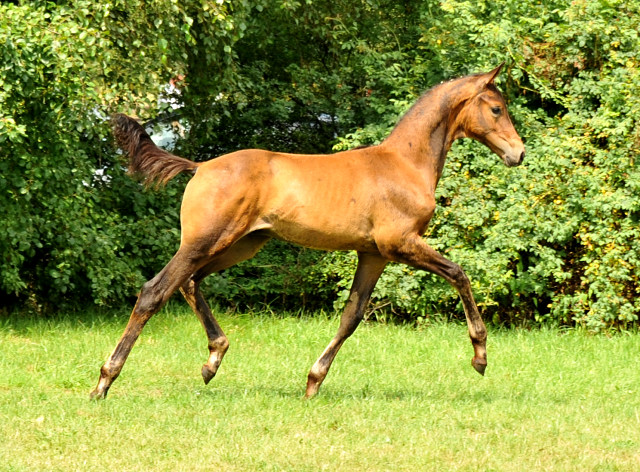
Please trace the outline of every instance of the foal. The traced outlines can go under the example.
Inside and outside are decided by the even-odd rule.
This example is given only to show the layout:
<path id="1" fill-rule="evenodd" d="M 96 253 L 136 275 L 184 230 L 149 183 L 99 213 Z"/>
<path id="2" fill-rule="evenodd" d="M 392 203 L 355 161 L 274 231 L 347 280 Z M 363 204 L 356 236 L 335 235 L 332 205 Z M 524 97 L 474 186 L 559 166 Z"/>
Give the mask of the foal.
<path id="1" fill-rule="evenodd" d="M 507 166 L 519 165 L 525 156 L 524 146 L 508 115 L 503 97 L 493 83 L 502 66 L 490 72 L 465 77 L 438 85 L 421 97 L 380 145 L 328 155 L 297 155 L 261 150 L 242 150 L 200 164 L 178 157 L 157 147 L 139 123 L 124 115 L 116 115 L 113 120 L 114 134 L 120 147 L 130 155 L 130 171 L 145 175 L 148 182 L 166 182 L 182 171 L 195 174 L 186 187 L 181 208 L 181 246 L 168 264 L 152 279 L 144 284 L 125 330 L 115 349 L 101 369 L 99 382 L 91 394 L 91 398 L 104 398 L 120 372 L 136 340 L 146 323 L 178 288 L 203 324 L 208 339 L 209 357 L 201 369 L 205 384 L 214 377 L 229 346 L 228 341 L 201 294 L 199 284 L 207 276 L 250 258 L 272 237 L 309 247 L 327 250 L 356 250 L 358 255 L 358 264 L 350 294 L 337 333 L 309 371 L 306 393 L 308 398 L 316 394 L 341 346 L 358 326 L 375 285 L 388 262 L 399 262 L 437 274 L 453 285 L 461 297 L 474 350 L 472 366 L 482 375 L 486 367 L 486 328 L 480 316 L 466 275 L 461 268 L 436 252 L 422 238 L 435 209 L 435 190 L 442 173 L 446 155 L 455 139 L 467 137 L 480 141 L 501 157 Z"/>

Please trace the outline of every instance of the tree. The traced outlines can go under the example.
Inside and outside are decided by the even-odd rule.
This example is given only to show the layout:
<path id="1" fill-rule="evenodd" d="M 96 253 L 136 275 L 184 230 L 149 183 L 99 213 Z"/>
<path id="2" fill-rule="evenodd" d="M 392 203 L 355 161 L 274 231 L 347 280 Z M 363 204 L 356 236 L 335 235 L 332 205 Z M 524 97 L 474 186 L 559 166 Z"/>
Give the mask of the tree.
<path id="1" fill-rule="evenodd" d="M 178 119 L 189 132 L 176 145 L 177 154 L 204 160 L 238 148 L 259 147 L 295 152 L 326 152 L 379 142 L 422 91 L 443 80 L 489 69 L 506 60 L 501 81 L 516 127 L 525 138 L 529 155 L 520 169 L 503 169 L 491 153 L 473 142 L 455 144 L 438 190 L 439 206 L 427 236 L 432 245 L 467 269 L 485 316 L 500 324 L 547 320 L 602 329 L 638 323 L 638 170 L 640 86 L 638 58 L 639 3 L 617 0 L 467 2 L 463 1 L 320 0 L 139 2 L 73 0 L 54 2 L 16 2 L 0 6 L 0 207 L 5 236 L 1 238 L 0 290 L 35 307 L 47 304 L 118 303 L 135 293 L 142 281 L 161 268 L 178 246 L 178 201 L 185 181 L 174 182 L 165 189 L 145 191 L 124 173 L 122 163 L 112 147 L 106 119 L 114 111 L 134 113 L 146 120 Z M 353 271 L 353 256 L 344 253 L 324 254 L 273 243 L 253 260 L 211 278 L 208 293 L 224 304 L 276 303 L 280 306 L 325 306 L 345 298 Z M 377 305 L 409 319 L 462 316 L 455 292 L 433 276 L 399 266 L 389 266 L 373 296 Z M 172 78 L 181 77 L 176 111 L 160 99 Z"/>
<path id="2" fill-rule="evenodd" d="M 153 270 L 157 270 L 177 239 L 177 209 L 167 202 L 178 199 L 178 189 L 169 189 L 163 194 L 143 193 L 137 184 L 124 176 L 122 166 L 111 144 L 108 131 L 108 117 L 114 110 L 125 110 L 147 116 L 158 112 L 158 98 L 171 77 L 185 70 L 186 56 L 183 51 L 193 40 L 188 31 L 193 21 L 181 7 L 171 1 L 131 2 L 109 1 L 98 4 L 80 0 L 65 2 L 22 2 L 0 5 L 0 175 L 0 204 L 2 208 L 3 236 L 0 240 L 0 251 L 3 258 L 0 270 L 0 289 L 22 306 L 27 300 L 35 310 L 65 302 L 75 303 L 120 301 L 134 293 L 135 289 Z M 229 5 L 210 2 L 210 10 L 215 13 L 214 21 L 224 21 Z"/>

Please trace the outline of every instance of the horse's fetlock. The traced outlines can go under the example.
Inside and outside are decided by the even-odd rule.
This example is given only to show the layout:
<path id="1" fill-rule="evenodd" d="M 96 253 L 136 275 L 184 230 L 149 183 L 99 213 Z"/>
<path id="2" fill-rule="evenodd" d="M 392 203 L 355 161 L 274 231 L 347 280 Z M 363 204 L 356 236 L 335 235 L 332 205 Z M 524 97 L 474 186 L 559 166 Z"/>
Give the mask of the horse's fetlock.
<path id="1" fill-rule="evenodd" d="M 474 343 L 479 344 L 485 344 L 487 339 L 487 332 L 486 328 L 482 327 L 482 328 L 476 328 Z"/>
<path id="2" fill-rule="evenodd" d="M 322 381 L 326 375 L 319 372 L 315 370 L 315 366 L 314 365 L 308 374 L 308 382 L 315 385 Z"/>
<path id="3" fill-rule="evenodd" d="M 100 378 L 109 379 L 114 381 L 117 376 L 116 372 L 115 374 L 115 369 L 112 368 L 107 364 L 106 363 L 101 367 L 100 372 Z"/>
<path id="4" fill-rule="evenodd" d="M 229 340 L 224 336 L 219 337 L 213 340 L 209 343 L 209 350 L 212 352 L 218 352 L 225 353 L 228 349 L 230 345 Z"/>

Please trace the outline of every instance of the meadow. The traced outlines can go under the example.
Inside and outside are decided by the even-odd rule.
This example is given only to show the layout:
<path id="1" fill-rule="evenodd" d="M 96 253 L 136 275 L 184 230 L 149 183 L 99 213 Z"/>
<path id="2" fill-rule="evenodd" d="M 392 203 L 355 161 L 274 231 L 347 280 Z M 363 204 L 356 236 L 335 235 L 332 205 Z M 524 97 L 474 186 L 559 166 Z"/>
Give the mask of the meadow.
<path id="1" fill-rule="evenodd" d="M 99 368 L 117 342 L 126 322 L 127 313 L 91 315 L 86 317 L 61 316 L 48 320 L 11 317 L 0 320 L 0 471 L 143 471 L 323 471 L 637 471 L 640 463 L 640 334 L 593 335 L 576 330 L 490 330 L 487 376 L 480 377 L 470 366 L 472 351 L 464 325 L 435 323 L 421 328 L 365 322 L 341 350 L 317 398 L 303 400 L 307 371 L 336 331 L 337 319 L 332 316 L 280 316 L 264 313 L 218 313 L 218 318 L 232 344 L 216 378 L 207 387 L 201 382 L 200 367 L 207 355 L 205 336 L 195 316 L 181 307 L 171 306 L 151 319 L 105 401 L 91 402 L 87 396 L 97 380 Z"/>

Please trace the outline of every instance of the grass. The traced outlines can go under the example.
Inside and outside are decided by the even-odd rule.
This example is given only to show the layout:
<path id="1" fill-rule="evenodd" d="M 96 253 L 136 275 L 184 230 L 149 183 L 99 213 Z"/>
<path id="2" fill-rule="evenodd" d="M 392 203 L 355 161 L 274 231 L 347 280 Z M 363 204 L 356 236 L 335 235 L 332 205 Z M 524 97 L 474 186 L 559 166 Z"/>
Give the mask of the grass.
<path id="1" fill-rule="evenodd" d="M 90 316 L 84 323 L 72 317 L 53 321 L 11 319 L 0 322 L 0 471 L 90 471 L 94 470 L 137 471 L 321 471 L 637 471 L 640 464 L 640 335 L 596 336 L 570 331 L 490 331 L 488 376 L 481 378 L 470 366 L 472 351 L 464 326 L 442 323 L 419 330 L 401 326 L 366 324 L 345 344 L 317 397 L 310 401 L 302 400 L 307 371 L 333 335 L 338 321 L 324 317 L 285 317 L 220 314 L 218 318 L 232 343 L 218 376 L 206 387 L 198 374 L 207 354 L 204 334 L 195 316 L 174 307 L 154 317 L 146 328 L 105 402 L 90 402 L 87 395 L 97 381 L 99 367 L 115 345 L 126 323 L 126 316 Z"/>

